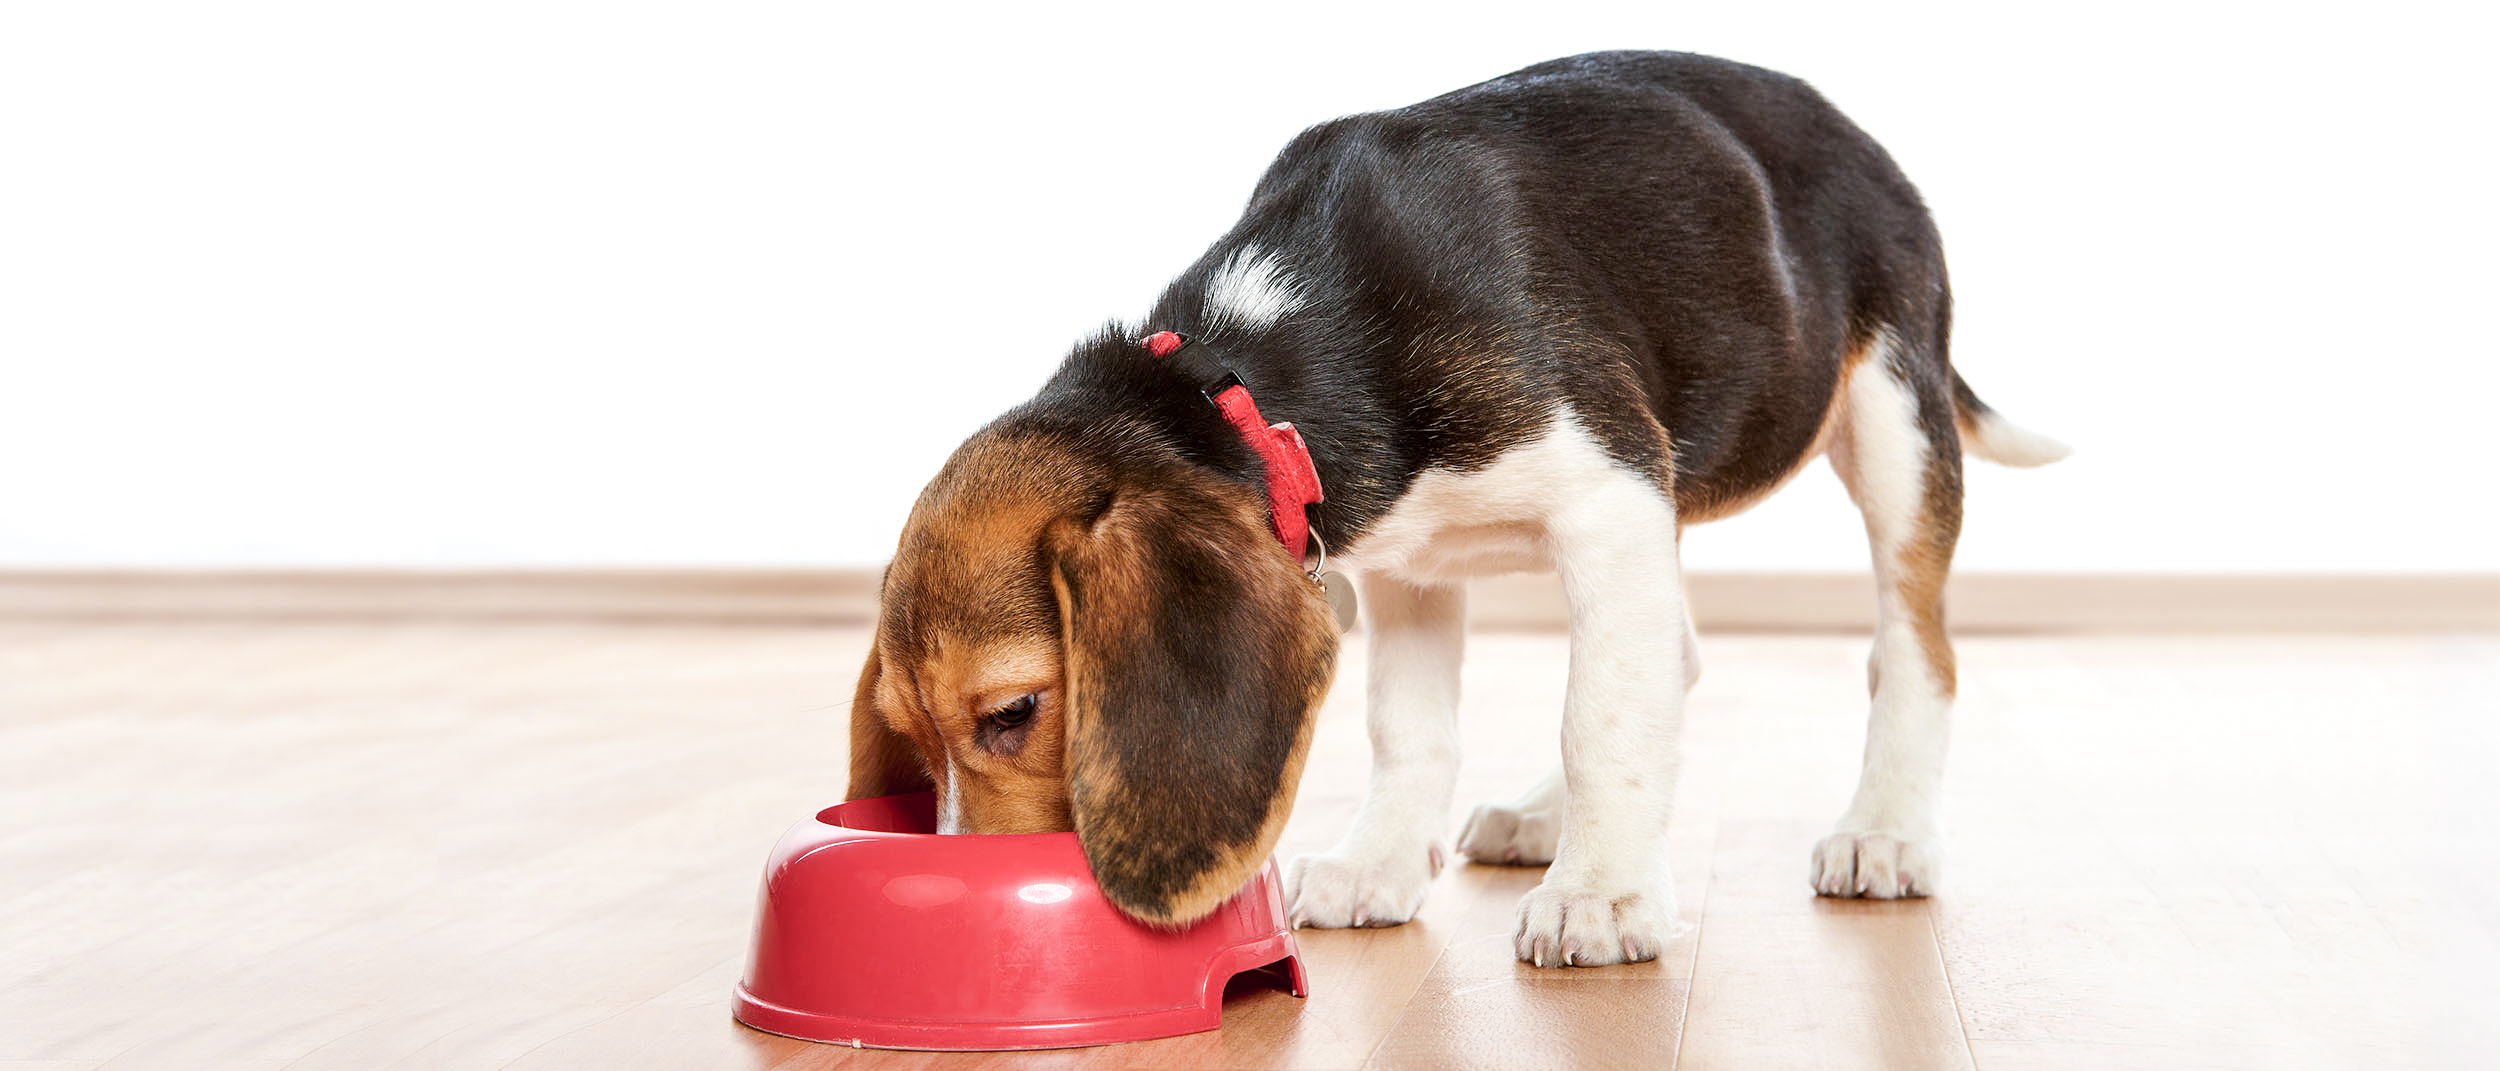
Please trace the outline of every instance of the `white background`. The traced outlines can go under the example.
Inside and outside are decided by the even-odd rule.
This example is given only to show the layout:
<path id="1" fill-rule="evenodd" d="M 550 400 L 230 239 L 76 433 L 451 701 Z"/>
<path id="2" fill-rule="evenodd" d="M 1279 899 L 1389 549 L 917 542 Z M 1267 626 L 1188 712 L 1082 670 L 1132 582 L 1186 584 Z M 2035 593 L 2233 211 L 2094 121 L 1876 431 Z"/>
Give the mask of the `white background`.
<path id="1" fill-rule="evenodd" d="M 0 566 L 822 566 L 882 561 L 917 489 L 962 436 L 1039 385 L 1069 343 L 1110 317 L 1130 317 L 1232 219 L 1273 151 L 1311 121 L 1406 103 L 1549 57 L 1616 46 L 1708 51 L 1806 76 L 1892 150 L 1939 216 L 1956 278 L 1958 366 L 1998 409 L 2080 448 L 2075 459 L 2035 473 L 1974 466 L 1962 567 L 2039 570 L 2488 570 L 2500 567 L 2493 503 L 2495 228 L 2489 8 L 2462 5 L 1432 4 L 1399 11 L 1330 3 L 977 8 L 827 5 L 88 3 L 0 7 Z M 1857 569 L 1864 545 L 1835 481 L 1819 467 L 1766 507 L 1687 538 L 1693 568 Z"/>

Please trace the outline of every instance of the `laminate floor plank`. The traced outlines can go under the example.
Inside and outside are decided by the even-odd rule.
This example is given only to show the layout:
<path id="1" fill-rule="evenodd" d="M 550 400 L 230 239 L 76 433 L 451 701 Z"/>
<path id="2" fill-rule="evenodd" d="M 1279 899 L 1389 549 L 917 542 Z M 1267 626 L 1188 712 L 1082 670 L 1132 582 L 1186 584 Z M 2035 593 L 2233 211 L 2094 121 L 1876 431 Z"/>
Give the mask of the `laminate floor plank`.
<path id="1" fill-rule="evenodd" d="M 1453 863 L 1416 921 L 1394 929 L 1300 934 L 1312 996 L 1238 985 L 1220 1031 L 1152 1042 L 1040 1053 L 936 1054 L 833 1048 L 749 1031 L 728 1017 L 765 852 L 781 829 L 839 797 L 846 707 L 866 633 L 847 628 L 645 624 L 232 623 L 0 622 L 0 1071 L 160 1068 L 1327 1068 L 1522 1067 L 2431 1068 L 2500 1066 L 2500 807 L 2500 644 L 2488 635 L 1991 637 L 1963 641 L 1944 895 L 1904 904 L 1819 901 L 1805 887 L 1807 850 L 1849 798 L 1863 736 L 1865 637 L 1705 636 L 1705 677 L 1689 699 L 1677 817 L 1669 839 L 1683 930 L 1653 965 L 1539 972 L 1510 960 L 1515 902 L 1541 871 Z M 1567 648 L 1560 635 L 1471 636 L 1462 712 L 1463 768 L 1450 828 L 1478 801 L 1514 795 L 1554 764 Z M 1359 638 L 1350 644 L 1280 856 L 1329 848 L 1352 820 L 1367 770 Z"/>

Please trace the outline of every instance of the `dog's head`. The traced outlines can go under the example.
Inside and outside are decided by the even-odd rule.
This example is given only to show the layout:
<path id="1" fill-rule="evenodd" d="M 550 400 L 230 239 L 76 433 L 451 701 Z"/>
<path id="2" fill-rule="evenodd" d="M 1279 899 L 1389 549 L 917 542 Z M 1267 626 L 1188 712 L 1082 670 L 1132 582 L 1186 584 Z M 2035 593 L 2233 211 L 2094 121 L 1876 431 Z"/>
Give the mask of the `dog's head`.
<path id="1" fill-rule="evenodd" d="M 1146 438 L 1059 429 L 1009 419 L 982 431 L 958 451 L 918 500 L 880 590 L 880 623 L 853 704 L 851 798 L 930 789 L 938 795 L 941 831 L 990 835 L 1075 830 L 1099 884 L 1118 907 L 1143 921 L 1179 925 L 1206 915 L 1245 883 L 1270 852 L 1289 812 L 1316 713 L 1333 673 L 1337 634 L 1324 600 L 1271 534 L 1259 490 L 1224 479 Z"/>

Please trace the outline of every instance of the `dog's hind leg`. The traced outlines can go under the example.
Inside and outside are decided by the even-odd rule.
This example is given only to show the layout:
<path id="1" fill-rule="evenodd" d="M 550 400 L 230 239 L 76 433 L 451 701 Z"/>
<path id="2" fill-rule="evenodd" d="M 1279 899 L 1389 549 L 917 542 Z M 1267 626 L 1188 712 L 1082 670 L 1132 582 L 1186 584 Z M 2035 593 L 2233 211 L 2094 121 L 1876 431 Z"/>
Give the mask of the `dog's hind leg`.
<path id="1" fill-rule="evenodd" d="M 1476 863 L 1531 866 L 1550 864 L 1558 842 L 1563 809 L 1567 801 L 1567 780 L 1559 763 L 1548 774 L 1514 800 L 1477 805 L 1464 825 L 1457 842 L 1458 851 Z"/>
<path id="2" fill-rule="evenodd" d="M 1937 886 L 1940 863 L 1936 814 L 1956 682 L 1955 658 L 1945 631 L 1943 589 L 1959 530 L 1962 496 L 1961 459 L 1949 379 L 1939 355 L 1911 353 L 1889 329 L 1879 331 L 1845 382 L 1844 421 L 1830 448 L 1830 460 L 1863 516 L 1872 551 L 1879 612 L 1869 671 L 1872 706 L 1860 782 L 1846 814 L 1814 851 L 1810 878 L 1817 893 L 1829 896 L 1883 898 L 1930 895 Z"/>
<path id="3" fill-rule="evenodd" d="M 1288 880 L 1288 911 L 1297 924 L 1324 928 L 1398 925 L 1414 916 L 1446 858 L 1441 840 L 1452 799 L 1458 755 L 1456 720 L 1464 623 L 1464 590 L 1456 586 L 1424 587 L 1367 571 L 1360 576 L 1369 636 L 1367 705 L 1374 766 L 1365 802 L 1346 838 L 1330 852 L 1297 858 Z"/>

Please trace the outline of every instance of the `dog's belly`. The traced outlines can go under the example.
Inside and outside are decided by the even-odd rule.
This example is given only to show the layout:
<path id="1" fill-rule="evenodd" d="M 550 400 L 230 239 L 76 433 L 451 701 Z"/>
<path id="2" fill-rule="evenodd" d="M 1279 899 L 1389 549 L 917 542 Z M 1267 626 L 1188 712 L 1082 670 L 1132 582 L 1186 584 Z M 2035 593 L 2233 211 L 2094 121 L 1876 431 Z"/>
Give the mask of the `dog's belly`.
<path id="1" fill-rule="evenodd" d="M 1440 529 L 1427 543 L 1406 556 L 1396 572 L 1410 580 L 1453 583 L 1475 576 L 1548 570 L 1552 562 L 1545 546 L 1543 529 L 1534 523 L 1522 522 Z"/>
<path id="2" fill-rule="evenodd" d="M 1412 583 L 1435 586 L 1462 582 L 1470 577 L 1550 570 L 1553 566 L 1541 521 L 1528 518 L 1488 521 L 1480 516 L 1467 521 L 1463 506 L 1464 487 L 1442 487 L 1421 502 L 1410 494 L 1347 553 L 1334 558 L 1350 569 L 1389 574 Z M 1418 483 L 1446 473 L 1427 473 Z M 1458 484 L 1470 478 L 1461 477 L 1444 482 Z"/>
<path id="3" fill-rule="evenodd" d="M 1434 469 L 1419 474 L 1395 504 L 1334 559 L 1351 569 L 1389 574 L 1418 584 L 1445 585 L 1484 575 L 1554 569 L 1547 524 L 1557 505 L 1622 480 L 1626 470 L 1614 462 L 1569 409 L 1559 410 L 1543 435 L 1496 458 L 1490 465 L 1468 470 Z M 1657 533 L 1658 539 L 1674 540 L 1672 527 Z"/>

